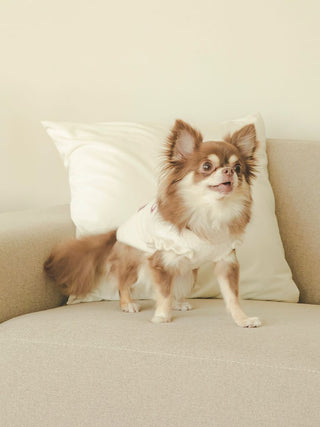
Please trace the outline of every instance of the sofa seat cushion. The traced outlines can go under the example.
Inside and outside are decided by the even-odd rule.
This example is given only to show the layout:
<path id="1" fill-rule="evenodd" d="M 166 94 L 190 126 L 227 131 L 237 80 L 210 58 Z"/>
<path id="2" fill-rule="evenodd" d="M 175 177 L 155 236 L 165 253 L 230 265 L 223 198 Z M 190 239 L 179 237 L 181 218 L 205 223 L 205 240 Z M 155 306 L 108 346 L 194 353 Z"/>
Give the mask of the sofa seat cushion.
<path id="1" fill-rule="evenodd" d="M 258 315 L 263 322 L 263 327 L 255 329 L 243 329 L 236 326 L 226 312 L 222 300 L 191 300 L 194 310 L 187 312 L 175 312 L 174 323 L 157 325 L 150 323 L 154 304 L 150 301 L 142 301 L 142 311 L 137 314 L 122 313 L 115 301 L 81 304 L 62 307 L 22 316 L 3 323 L 0 328 L 1 420 L 7 426 L 138 426 L 197 426 L 318 425 L 319 417 L 320 361 L 319 306 L 261 301 L 243 301 L 242 305 L 249 315 Z"/>

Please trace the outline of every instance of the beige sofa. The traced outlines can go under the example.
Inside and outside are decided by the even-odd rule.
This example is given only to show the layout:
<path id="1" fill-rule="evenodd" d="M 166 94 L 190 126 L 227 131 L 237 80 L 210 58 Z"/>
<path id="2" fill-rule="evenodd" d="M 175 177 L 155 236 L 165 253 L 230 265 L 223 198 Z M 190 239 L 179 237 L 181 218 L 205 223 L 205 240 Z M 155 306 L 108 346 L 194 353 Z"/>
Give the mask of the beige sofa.
<path id="1" fill-rule="evenodd" d="M 260 316 L 264 327 L 256 329 L 242 329 L 234 325 L 221 300 L 193 300 L 194 310 L 187 313 L 175 313 L 176 321 L 166 325 L 155 325 L 150 322 L 152 301 L 142 301 L 143 310 L 138 314 L 123 314 L 115 301 L 63 306 L 64 300 L 42 272 L 42 263 L 54 244 L 73 235 L 74 229 L 65 206 L 34 212 L 7 213 L 0 215 L 0 315 L 3 322 L 0 328 L 0 376 L 1 380 L 0 427 L 28 426 L 235 426 L 320 426 L 320 305 L 320 183 L 320 142 L 269 140 L 268 145 L 270 177 L 276 197 L 276 209 L 287 259 L 301 293 L 300 304 L 257 301 L 242 301 L 247 313 Z"/>

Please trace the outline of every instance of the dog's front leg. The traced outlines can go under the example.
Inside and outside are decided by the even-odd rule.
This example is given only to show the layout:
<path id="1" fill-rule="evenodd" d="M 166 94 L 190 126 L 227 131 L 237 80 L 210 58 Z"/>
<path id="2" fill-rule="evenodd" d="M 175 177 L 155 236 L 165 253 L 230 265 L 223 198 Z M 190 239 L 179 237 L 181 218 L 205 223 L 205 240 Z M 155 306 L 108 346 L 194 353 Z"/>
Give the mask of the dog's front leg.
<path id="1" fill-rule="evenodd" d="M 151 322 L 158 323 L 166 323 L 172 321 L 171 309 L 172 311 L 172 279 L 169 274 L 163 272 L 158 275 L 158 279 L 155 283 L 156 287 L 156 309 L 153 317 Z"/>
<path id="2" fill-rule="evenodd" d="M 261 325 L 261 323 L 258 317 L 248 317 L 243 311 L 240 306 L 238 293 L 239 285 L 239 265 L 234 249 L 227 257 L 217 262 L 215 271 L 219 284 L 222 296 L 223 296 L 227 309 L 230 313 L 236 324 L 242 327 L 257 327 Z"/>
<path id="3" fill-rule="evenodd" d="M 156 300 L 156 309 L 153 317 L 151 322 L 158 323 L 166 323 L 172 320 L 171 310 L 172 312 L 172 298 L 173 278 L 174 278 L 173 274 L 166 269 L 163 265 L 161 255 L 157 252 L 154 256 L 150 258 L 150 264 L 153 281 L 155 286 Z"/>
<path id="4" fill-rule="evenodd" d="M 186 295 L 189 295 L 194 285 L 195 277 L 195 273 L 190 270 L 183 274 L 177 274 L 174 279 L 173 290 L 173 294 L 172 309 L 179 311 L 187 311 L 192 309 L 191 304 L 185 300 Z"/>

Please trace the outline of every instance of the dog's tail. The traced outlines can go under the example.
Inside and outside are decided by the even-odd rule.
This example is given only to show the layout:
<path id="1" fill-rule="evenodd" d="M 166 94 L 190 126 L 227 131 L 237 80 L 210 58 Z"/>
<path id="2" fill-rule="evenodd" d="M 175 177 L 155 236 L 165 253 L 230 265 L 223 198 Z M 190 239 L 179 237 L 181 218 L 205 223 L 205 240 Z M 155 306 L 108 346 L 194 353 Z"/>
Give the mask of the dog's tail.
<path id="1" fill-rule="evenodd" d="M 54 249 L 44 264 L 44 268 L 49 277 L 55 280 L 55 281 L 66 295 L 84 296 L 96 287 L 101 276 L 106 270 L 106 263 L 112 249 L 116 241 L 116 230 L 113 230 L 108 233 L 76 239 L 64 243 Z"/>

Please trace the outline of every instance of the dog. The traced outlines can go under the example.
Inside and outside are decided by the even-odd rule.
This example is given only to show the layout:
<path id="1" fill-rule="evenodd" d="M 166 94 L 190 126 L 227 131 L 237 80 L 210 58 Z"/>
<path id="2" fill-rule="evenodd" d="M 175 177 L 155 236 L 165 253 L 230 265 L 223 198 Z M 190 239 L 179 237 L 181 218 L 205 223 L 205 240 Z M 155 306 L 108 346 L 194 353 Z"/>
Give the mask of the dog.
<path id="1" fill-rule="evenodd" d="M 138 312 L 140 307 L 131 297 L 132 287 L 141 279 L 148 281 L 153 288 L 156 306 L 152 322 L 165 323 L 172 321 L 172 309 L 188 310 L 192 307 L 184 298 L 192 289 L 198 268 L 204 263 L 209 261 L 215 264 L 215 273 L 227 308 L 236 324 L 242 327 L 259 327 L 261 323 L 258 317 L 248 317 L 239 305 L 239 265 L 236 255 L 236 249 L 241 242 L 247 225 L 250 221 L 252 202 L 251 187 L 257 171 L 257 161 L 255 155 L 258 145 L 254 124 L 247 125 L 220 141 L 204 141 L 201 132 L 182 120 L 176 120 L 166 141 L 163 164 L 156 198 L 141 209 L 117 229 L 104 234 L 75 239 L 61 245 L 54 249 L 44 265 L 47 274 L 55 280 L 66 295 L 84 296 L 97 287 L 101 276 L 106 276 L 109 283 L 118 288 L 121 310 L 125 312 Z"/>

